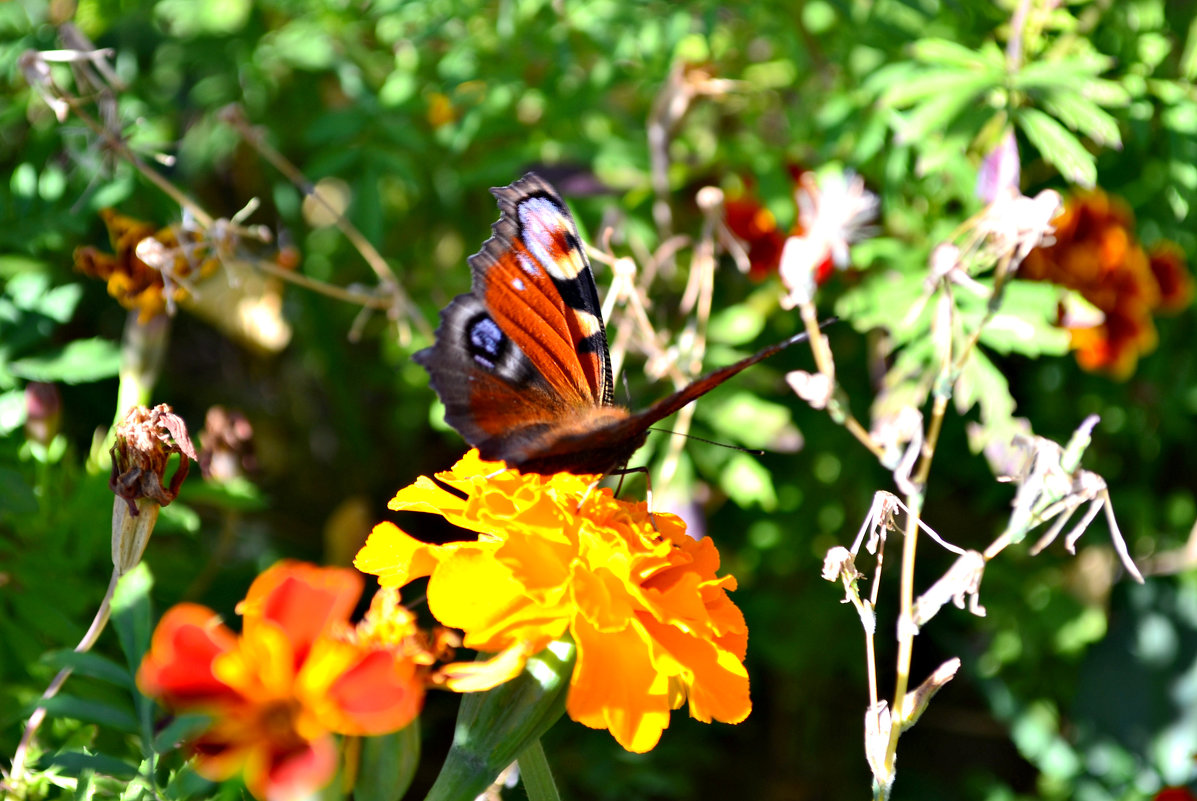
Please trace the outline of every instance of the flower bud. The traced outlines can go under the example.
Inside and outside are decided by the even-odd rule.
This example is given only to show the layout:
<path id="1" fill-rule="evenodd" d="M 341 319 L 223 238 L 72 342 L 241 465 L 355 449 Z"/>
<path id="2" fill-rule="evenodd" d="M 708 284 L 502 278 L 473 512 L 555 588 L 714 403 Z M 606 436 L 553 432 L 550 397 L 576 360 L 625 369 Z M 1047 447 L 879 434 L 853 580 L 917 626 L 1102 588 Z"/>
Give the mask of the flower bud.
<path id="1" fill-rule="evenodd" d="M 528 659 L 523 672 L 515 678 L 487 691 L 463 695 L 452 746 L 440 774 L 425 801 L 471 801 L 484 791 L 505 768 L 518 758 L 523 751 L 542 736 L 565 711 L 566 692 L 573 669 L 576 648 L 572 642 L 559 640 Z"/>

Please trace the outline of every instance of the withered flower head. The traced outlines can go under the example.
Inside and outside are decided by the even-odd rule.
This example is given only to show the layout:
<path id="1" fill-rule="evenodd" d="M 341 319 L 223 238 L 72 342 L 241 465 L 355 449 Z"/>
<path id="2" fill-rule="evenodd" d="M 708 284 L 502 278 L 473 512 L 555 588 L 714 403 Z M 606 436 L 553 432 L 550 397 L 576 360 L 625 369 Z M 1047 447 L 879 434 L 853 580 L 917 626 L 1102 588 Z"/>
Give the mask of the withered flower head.
<path id="1" fill-rule="evenodd" d="M 201 471 L 205 479 L 227 480 L 256 471 L 257 465 L 254 449 L 252 424 L 241 412 L 217 405 L 209 408 L 205 418 L 205 424 L 199 436 L 202 449 L 199 460 Z"/>
<path id="2" fill-rule="evenodd" d="M 134 407 L 117 427 L 116 440 L 110 452 L 112 459 L 112 470 L 109 486 L 118 497 L 125 500 L 132 515 L 138 515 L 136 501 L 141 498 L 153 500 L 161 506 L 167 505 L 175 499 L 188 471 L 190 461 L 199 459 L 189 438 L 184 421 L 167 404 L 160 404 L 152 409 L 142 406 Z M 168 486 L 164 481 L 168 458 L 175 453 L 182 455 L 179 465 Z"/>

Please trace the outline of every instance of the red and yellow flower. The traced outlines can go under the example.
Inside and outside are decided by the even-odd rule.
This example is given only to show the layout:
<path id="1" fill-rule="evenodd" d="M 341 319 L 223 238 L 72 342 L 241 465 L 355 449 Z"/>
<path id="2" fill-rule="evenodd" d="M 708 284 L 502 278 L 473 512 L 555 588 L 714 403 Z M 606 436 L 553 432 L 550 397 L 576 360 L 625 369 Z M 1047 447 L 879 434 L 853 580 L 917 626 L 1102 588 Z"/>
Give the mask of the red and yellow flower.
<path id="1" fill-rule="evenodd" d="M 748 676 L 743 664 L 748 635 L 743 616 L 727 595 L 736 585 L 734 577 L 718 577 L 719 555 L 710 539 L 690 540 L 680 519 L 667 514 L 649 514 L 645 504 L 617 500 L 609 489 L 588 490 L 597 477 L 562 474 L 551 476 L 523 475 L 499 463 L 485 462 L 472 450 L 450 470 L 435 477 L 448 489 L 423 476 L 391 501 L 391 509 L 433 513 L 478 534 L 477 540 L 435 545 L 419 542 L 389 522 L 377 525 L 354 563 L 360 570 L 377 575 L 383 587 L 398 587 L 428 575 L 428 608 L 443 625 L 464 630 L 463 645 L 495 655 L 487 661 L 445 667 L 447 687 L 467 692 L 491 688 L 519 674 L 528 658 L 566 635 L 577 645 L 577 659 L 570 680 L 565 712 L 588 727 L 606 729 L 628 750 L 642 752 L 654 747 L 669 722 L 670 711 L 688 702 L 692 718 L 738 723 L 751 711 Z"/>
<path id="2" fill-rule="evenodd" d="M 238 608 L 244 622 L 239 636 L 230 631 L 210 609 L 196 604 L 179 604 L 168 611 L 159 624 L 138 674 L 139 688 L 175 711 L 206 713 L 212 720 L 189 745 L 197 757 L 196 772 L 215 781 L 243 773 L 248 788 L 257 798 L 282 799 L 304 796 L 326 784 L 335 772 L 337 752 L 332 735 L 374 735 L 405 728 L 419 713 L 424 695 L 424 666 L 434 660 L 423 648 L 412 618 L 399 615 L 389 598 L 356 630 L 348 621 L 363 587 L 363 577 L 351 570 L 282 561 L 259 576 Z M 384 624 L 371 621 L 385 615 Z"/>
<path id="3" fill-rule="evenodd" d="M 1186 307 L 1193 297 L 1192 281 L 1178 247 L 1165 241 L 1148 251 L 1135 239 L 1133 214 L 1123 201 L 1096 190 L 1069 197 L 1061 214 L 1055 219 L 1055 244 L 1031 251 L 1018 273 L 1024 279 L 1046 281 L 1076 290 L 1105 315 L 1102 323 L 1069 327 L 1077 359 L 1082 368 L 1126 378 L 1133 372 L 1139 357 L 1152 351 L 1158 342 L 1153 317 L 1156 312 L 1174 312 Z"/>

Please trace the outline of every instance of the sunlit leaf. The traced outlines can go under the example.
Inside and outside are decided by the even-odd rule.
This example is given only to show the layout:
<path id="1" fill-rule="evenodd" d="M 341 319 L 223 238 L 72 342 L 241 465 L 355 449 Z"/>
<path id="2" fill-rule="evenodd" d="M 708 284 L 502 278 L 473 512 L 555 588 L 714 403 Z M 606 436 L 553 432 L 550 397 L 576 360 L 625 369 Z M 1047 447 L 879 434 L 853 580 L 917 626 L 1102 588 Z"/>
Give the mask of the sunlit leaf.
<path id="1" fill-rule="evenodd" d="M 120 365 L 120 353 L 117 345 L 107 339 L 94 338 L 75 341 L 56 351 L 23 358 L 10 362 L 9 367 L 13 373 L 27 380 L 79 384 L 115 377 L 118 373 Z"/>
<path id="2" fill-rule="evenodd" d="M 1096 184 L 1096 164 L 1093 155 L 1070 133 L 1058 122 L 1043 112 L 1033 108 L 1025 108 L 1020 110 L 1016 119 L 1027 137 L 1045 159 L 1052 163 L 1069 182 L 1088 188 Z"/>

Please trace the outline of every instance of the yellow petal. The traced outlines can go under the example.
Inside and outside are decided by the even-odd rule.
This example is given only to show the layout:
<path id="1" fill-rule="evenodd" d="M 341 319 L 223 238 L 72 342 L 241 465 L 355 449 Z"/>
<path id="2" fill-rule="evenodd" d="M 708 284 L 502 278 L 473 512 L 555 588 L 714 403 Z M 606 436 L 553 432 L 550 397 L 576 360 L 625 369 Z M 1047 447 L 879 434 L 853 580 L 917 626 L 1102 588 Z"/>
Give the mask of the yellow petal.
<path id="1" fill-rule="evenodd" d="M 484 661 L 450 663 L 444 666 L 438 673 L 438 677 L 448 689 L 458 692 L 475 692 L 488 690 L 517 676 L 523 669 L 530 652 L 521 644 L 517 644 Z"/>

